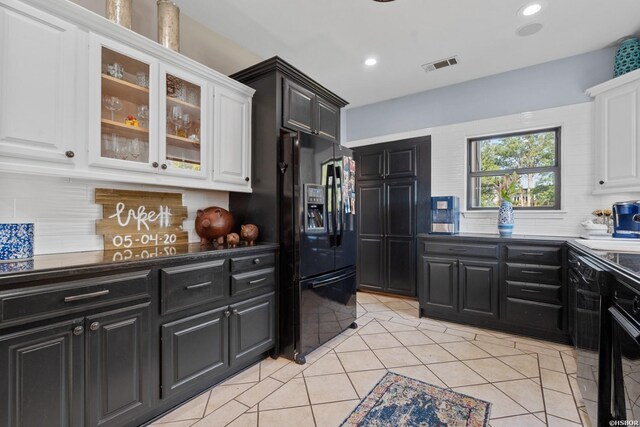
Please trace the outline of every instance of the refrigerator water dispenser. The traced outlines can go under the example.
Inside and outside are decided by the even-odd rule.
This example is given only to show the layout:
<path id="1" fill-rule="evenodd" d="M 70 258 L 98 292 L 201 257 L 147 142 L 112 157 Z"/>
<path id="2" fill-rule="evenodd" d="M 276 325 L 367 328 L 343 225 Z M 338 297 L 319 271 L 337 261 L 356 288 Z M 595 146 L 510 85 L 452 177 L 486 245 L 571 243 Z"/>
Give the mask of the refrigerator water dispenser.
<path id="1" fill-rule="evenodd" d="M 305 184 L 305 198 L 304 202 L 305 220 L 305 231 L 313 233 L 314 232 L 322 233 L 326 231 L 325 222 L 326 215 L 325 206 L 325 199 L 324 188 L 322 185 L 312 184 Z"/>

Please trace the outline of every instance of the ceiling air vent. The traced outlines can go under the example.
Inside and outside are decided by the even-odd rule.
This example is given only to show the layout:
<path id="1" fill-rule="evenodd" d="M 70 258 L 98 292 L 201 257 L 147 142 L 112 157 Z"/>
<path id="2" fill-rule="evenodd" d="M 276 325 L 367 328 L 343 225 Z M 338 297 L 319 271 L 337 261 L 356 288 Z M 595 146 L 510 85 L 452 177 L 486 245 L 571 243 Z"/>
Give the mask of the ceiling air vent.
<path id="1" fill-rule="evenodd" d="M 430 72 L 435 71 L 439 69 L 451 66 L 458 64 L 458 55 L 451 57 L 424 64 L 423 63 L 422 67 L 426 72 Z"/>

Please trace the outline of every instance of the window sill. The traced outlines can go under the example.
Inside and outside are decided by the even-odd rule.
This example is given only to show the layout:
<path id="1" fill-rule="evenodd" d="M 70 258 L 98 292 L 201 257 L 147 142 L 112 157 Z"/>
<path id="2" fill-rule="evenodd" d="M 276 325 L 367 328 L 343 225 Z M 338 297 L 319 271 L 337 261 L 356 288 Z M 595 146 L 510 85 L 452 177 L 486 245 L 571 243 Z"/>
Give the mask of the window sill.
<path id="1" fill-rule="evenodd" d="M 567 216 L 567 211 L 557 210 L 522 211 L 515 210 L 514 212 L 515 218 L 532 219 L 563 219 Z M 498 209 L 489 211 L 484 210 L 472 211 L 467 211 L 461 212 L 464 218 L 477 219 L 497 218 Z"/>

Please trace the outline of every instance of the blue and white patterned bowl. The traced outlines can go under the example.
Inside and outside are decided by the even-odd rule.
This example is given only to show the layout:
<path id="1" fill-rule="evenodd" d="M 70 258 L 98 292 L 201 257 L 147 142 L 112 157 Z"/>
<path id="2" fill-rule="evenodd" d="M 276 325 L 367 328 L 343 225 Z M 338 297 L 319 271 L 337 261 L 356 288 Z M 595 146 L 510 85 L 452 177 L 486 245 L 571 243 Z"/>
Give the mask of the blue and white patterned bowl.
<path id="1" fill-rule="evenodd" d="M 0 226 L 0 262 L 18 260 L 24 260 L 33 258 L 34 250 L 34 223 L 2 223 Z"/>

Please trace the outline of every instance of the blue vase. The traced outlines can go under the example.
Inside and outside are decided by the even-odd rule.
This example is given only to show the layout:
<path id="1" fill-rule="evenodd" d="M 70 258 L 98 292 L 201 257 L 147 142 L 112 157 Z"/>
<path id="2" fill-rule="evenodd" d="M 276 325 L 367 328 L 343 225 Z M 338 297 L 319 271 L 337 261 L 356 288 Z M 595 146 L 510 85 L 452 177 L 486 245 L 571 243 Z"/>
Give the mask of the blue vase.
<path id="1" fill-rule="evenodd" d="M 514 221 L 514 216 L 512 203 L 506 201 L 502 201 L 498 213 L 498 229 L 501 236 L 511 236 L 513 231 Z"/>
<path id="2" fill-rule="evenodd" d="M 635 38 L 629 39 L 622 42 L 615 55 L 614 70 L 614 78 L 637 69 L 640 68 L 640 41 Z"/>
<path id="3" fill-rule="evenodd" d="M 33 246 L 34 238 L 34 223 L 0 223 L 0 262 L 15 260 L 22 260 L 31 259 L 34 254 Z"/>

